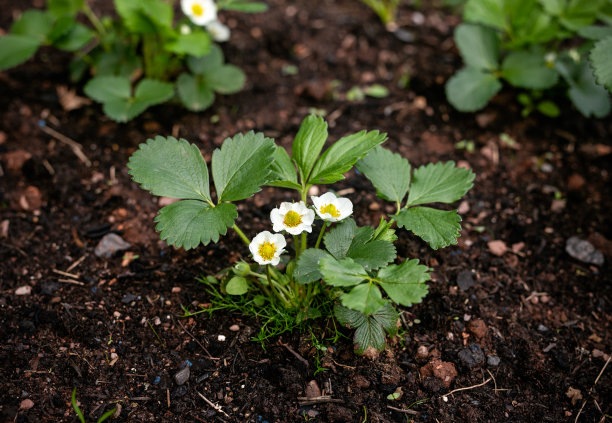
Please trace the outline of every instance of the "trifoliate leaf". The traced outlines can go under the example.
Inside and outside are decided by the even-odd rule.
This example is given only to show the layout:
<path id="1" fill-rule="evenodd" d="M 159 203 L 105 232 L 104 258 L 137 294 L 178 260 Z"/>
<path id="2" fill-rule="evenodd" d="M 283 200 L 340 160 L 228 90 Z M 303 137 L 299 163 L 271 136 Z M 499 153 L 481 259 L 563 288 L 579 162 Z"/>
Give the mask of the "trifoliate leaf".
<path id="1" fill-rule="evenodd" d="M 340 139 L 330 146 L 316 162 L 309 179 L 309 183 L 318 184 L 323 184 L 332 183 L 344 179 L 343 174 L 349 171 L 355 164 L 359 160 L 365 156 L 370 150 L 387 140 L 387 135 L 378 131 L 365 131 L 365 130 Z"/>
<path id="2" fill-rule="evenodd" d="M 185 107 L 190 110 L 196 112 L 204 110 L 214 103 L 215 95 L 212 89 L 203 77 L 191 75 L 183 72 L 177 79 L 176 85 L 179 98 Z"/>
<path id="3" fill-rule="evenodd" d="M 411 167 L 407 159 L 382 147 L 377 147 L 371 151 L 362 159 L 356 163 L 356 168 L 368 178 L 377 190 L 377 195 L 386 200 L 401 203 L 409 190 L 411 174 L 410 175 Z"/>
<path id="4" fill-rule="evenodd" d="M 272 169 L 271 180 L 267 185 L 300 190 L 302 187 L 298 182 L 296 169 L 287 152 L 282 146 L 277 146 L 274 152 L 272 160 Z"/>
<path id="5" fill-rule="evenodd" d="M 336 318 L 341 325 L 350 327 L 351 328 L 356 328 L 364 324 L 367 318 L 365 314 L 345 307 L 340 305 L 334 305 L 334 314 Z"/>
<path id="6" fill-rule="evenodd" d="M 320 249 L 311 248 L 302 252 L 300 255 L 295 269 L 293 275 L 296 281 L 301 284 L 305 284 L 317 281 L 322 278 L 319 268 L 319 263 L 322 258 L 331 258 L 331 255 L 325 251 Z"/>
<path id="7" fill-rule="evenodd" d="M 340 298 L 342 305 L 349 308 L 363 313 L 369 316 L 370 315 L 382 307 L 385 303 L 385 301 L 382 297 L 380 290 L 376 284 L 372 282 L 368 282 L 356 286 L 348 292 L 342 294 Z"/>
<path id="8" fill-rule="evenodd" d="M 515 51 L 507 55 L 503 62 L 501 71 L 504 78 L 514 86 L 529 89 L 537 89 L 541 90 L 553 87 L 558 81 L 558 75 L 556 71 L 547 65 L 543 55 L 535 52 L 525 51 Z"/>
<path id="9" fill-rule="evenodd" d="M 242 295 L 248 292 L 248 284 L 247 280 L 243 277 L 239 276 L 234 276 L 229 280 L 225 286 L 225 290 L 228 294 L 233 295 Z"/>
<path id="10" fill-rule="evenodd" d="M 386 332 L 393 336 L 397 333 L 398 328 L 397 323 L 398 325 L 399 315 L 390 302 L 386 302 L 382 307 L 369 317 L 376 320 L 383 328 Z"/>
<path id="11" fill-rule="evenodd" d="M 181 199 L 196 199 L 210 202 L 210 197 L 208 168 L 197 146 L 190 144 L 184 139 L 178 141 L 172 137 L 165 138 L 158 135 L 155 139 L 149 139 L 146 144 L 140 144 L 139 148 L 130 158 L 128 163 L 129 173 L 135 182 L 139 183 L 143 189 L 151 191 L 155 195 Z"/>
<path id="12" fill-rule="evenodd" d="M 335 286 L 349 286 L 356 285 L 366 279 L 367 273 L 363 267 L 349 258 L 338 260 L 331 257 L 324 257 L 319 259 L 319 270 L 324 281 L 330 285 Z"/>
<path id="13" fill-rule="evenodd" d="M 431 248 L 437 249 L 451 245 L 455 245 L 460 234 L 461 226 L 460 227 L 461 218 L 456 210 L 452 211 L 447 211 L 435 209 L 427 207 L 411 207 L 413 208 L 403 209 L 394 217 L 399 227 L 403 227 L 411 231 L 425 241 L 429 243 Z"/>
<path id="14" fill-rule="evenodd" d="M 158 222 L 155 230 L 160 231 L 161 239 L 178 248 L 182 247 L 187 250 L 196 247 L 201 243 L 205 246 L 212 241 L 217 243 L 220 235 L 225 235 L 228 227 L 232 226 L 237 216 L 236 206 L 228 203 L 223 203 L 213 207 L 203 201 L 193 200 L 184 200 L 170 204 L 161 209 L 154 221 Z"/>
<path id="15" fill-rule="evenodd" d="M 418 265 L 419 261 L 415 259 L 413 260 L 408 260 L 399 265 L 392 265 L 380 270 L 377 275 L 376 280 L 394 302 L 406 306 L 421 302 L 422 298 L 428 293 L 428 286 L 424 283 L 430 279 L 429 268 L 423 265 Z"/>
<path id="16" fill-rule="evenodd" d="M 247 198 L 261 190 L 261 186 L 268 182 L 271 171 L 271 163 L 270 158 L 274 151 L 275 145 L 273 140 L 265 137 L 262 133 L 255 133 L 251 131 L 246 134 L 239 134 L 225 140 L 220 149 L 215 149 L 212 156 L 212 173 L 219 202 L 226 201 L 234 201 Z"/>
<path id="17" fill-rule="evenodd" d="M 488 27 L 481 25 L 464 23 L 456 27 L 454 34 L 455 42 L 466 65 L 470 67 L 492 71 L 498 68 L 500 42 L 499 37 L 496 31 Z"/>
<path id="18" fill-rule="evenodd" d="M 468 0 L 464 6 L 463 17 L 464 21 L 483 24 L 489 26 L 499 29 L 506 29 L 508 25 L 504 8 L 504 1 L 494 0 Z"/>
<path id="19" fill-rule="evenodd" d="M 612 93 L 612 36 L 610 36 L 596 43 L 590 53 L 589 59 L 595 75 L 599 84 L 606 87 Z"/>
<path id="20" fill-rule="evenodd" d="M 468 190 L 472 188 L 475 175 L 472 171 L 461 167 L 456 167 L 454 161 L 450 161 L 445 163 L 437 163 L 419 167 L 414 172 L 413 179 L 408 198 L 407 205 L 416 205 L 436 202 L 449 203 L 456 201 L 466 194 Z"/>
<path id="21" fill-rule="evenodd" d="M 446 97 L 453 107 L 462 112 L 473 112 L 483 108 L 494 95 L 501 90 L 502 84 L 493 73 L 470 67 L 466 67 L 455 73 L 447 82 L 445 86 Z"/>
<path id="22" fill-rule="evenodd" d="M 296 162 L 303 181 L 308 178 L 315 163 L 324 145 L 327 138 L 327 123 L 320 117 L 313 115 L 309 115 L 302 122 L 299 130 L 294 139 L 292 149 L 292 154 L 291 158 Z"/>
<path id="23" fill-rule="evenodd" d="M 391 304 L 386 301 L 380 309 L 368 316 L 361 312 L 339 305 L 334 306 L 334 314 L 339 323 L 342 325 L 357 329 L 354 336 L 354 342 L 356 347 L 356 351 L 360 354 L 370 347 L 380 350 L 384 349 L 385 345 L 385 331 L 394 336 L 397 330 L 397 323 L 399 316 Z"/>
<path id="24" fill-rule="evenodd" d="M 36 52 L 41 44 L 37 39 L 27 36 L 10 34 L 0 37 L 0 71 L 6 69 L 16 66 L 30 59 Z"/>

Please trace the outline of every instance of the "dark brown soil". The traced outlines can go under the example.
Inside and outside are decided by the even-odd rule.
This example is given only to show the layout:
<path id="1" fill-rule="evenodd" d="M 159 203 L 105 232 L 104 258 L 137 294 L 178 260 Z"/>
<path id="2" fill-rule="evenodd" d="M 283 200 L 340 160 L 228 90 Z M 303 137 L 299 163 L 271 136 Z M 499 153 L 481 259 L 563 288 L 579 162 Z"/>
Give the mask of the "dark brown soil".
<path id="1" fill-rule="evenodd" d="M 112 407 L 121 407 L 114 421 L 235 422 L 574 422 L 581 409 L 579 422 L 602 422 L 611 416 L 611 367 L 603 370 L 611 352 L 611 298 L 612 122 L 585 119 L 562 99 L 562 117 L 553 120 L 537 115 L 521 118 L 514 91 L 504 91 L 479 115 L 455 113 L 444 100 L 443 83 L 461 64 L 452 41 L 452 28 L 459 22 L 449 9 L 402 7 L 398 24 L 413 40 L 407 43 L 384 29 L 371 12 L 355 0 L 271 1 L 269 12 L 257 15 L 223 14 L 233 31 L 231 42 L 223 47 L 230 61 L 246 70 L 249 82 L 243 93 L 221 98 L 206 113 L 192 114 L 173 104 L 153 108 L 125 126 L 108 121 L 97 104 L 66 112 L 60 105 L 57 87 L 82 88 L 70 84 L 66 70 L 69 57 L 46 48 L 24 66 L 0 73 L 0 422 L 76 422 L 69 398 L 74 387 L 87 419 L 93 421 Z M 326 352 L 313 348 L 309 333 L 294 332 L 268 342 L 265 349 L 249 339 L 258 329 L 259 321 L 224 312 L 183 319 L 181 307 L 211 301 L 196 278 L 219 270 L 249 253 L 236 235 L 230 232 L 220 243 L 184 253 L 161 244 L 151 221 L 159 207 L 157 200 L 138 188 L 127 175 L 126 162 L 139 143 L 157 134 L 181 136 L 199 145 L 206 157 L 228 136 L 254 128 L 286 146 L 311 108 L 326 110 L 331 139 L 362 129 L 379 129 L 389 133 L 388 147 L 405 155 L 415 166 L 432 161 L 458 160 L 476 171 L 475 186 L 460 207 L 465 226 L 459 246 L 436 251 L 404 232 L 397 247 L 401 257 L 418 257 L 436 270 L 426 301 L 407 310 L 401 336 L 375 360 L 353 355 L 350 331 L 335 343 L 325 339 Z M 347 189 L 361 224 L 374 224 L 386 210 L 362 176 L 352 173 L 337 187 Z M 268 211 L 291 193 L 267 189 L 239 207 L 241 226 L 250 236 L 267 226 Z M 567 238 L 589 239 L 606 256 L 603 266 L 581 263 L 564 252 Z M 136 259 L 124 260 L 124 252 L 104 260 L 93 253 L 101 237 L 110 231 L 122 235 Z M 365 87 L 378 82 L 391 90 L 387 98 L 348 102 L 344 94 L 355 85 Z M 298 401 L 313 379 L 335 402 L 301 406 Z M 16 14 L 32 4 L 1 0 L 0 27 L 7 31 Z M 88 168 L 67 145 L 39 125 L 42 120 L 48 127 L 80 143 L 92 164 Z M 191 364 L 188 382 L 178 386 L 174 378 L 188 360 Z M 474 153 L 454 148 L 463 139 L 474 141 Z M 397 86 L 404 74 L 410 74 L 409 89 Z M 402 397 L 390 401 L 387 396 L 401 388 Z M 289 64 L 298 68 L 295 75 L 284 72 Z M 217 412 L 203 397 L 222 408 Z M 517 143 L 506 142 L 505 133 Z"/>

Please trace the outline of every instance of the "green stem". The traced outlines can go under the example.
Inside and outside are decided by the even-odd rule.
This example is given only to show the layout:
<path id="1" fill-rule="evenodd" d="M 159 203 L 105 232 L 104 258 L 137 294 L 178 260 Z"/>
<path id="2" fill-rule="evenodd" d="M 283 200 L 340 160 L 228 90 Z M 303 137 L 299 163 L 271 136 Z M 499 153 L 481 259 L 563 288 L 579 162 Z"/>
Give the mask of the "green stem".
<path id="1" fill-rule="evenodd" d="M 294 235 L 293 238 L 294 242 L 295 256 L 296 262 L 301 252 L 299 243 L 299 239 L 297 235 Z"/>
<path id="2" fill-rule="evenodd" d="M 250 241 L 238 226 L 234 223 L 233 227 L 232 227 L 235 231 L 240 237 L 247 246 L 250 246 Z"/>
<path id="3" fill-rule="evenodd" d="M 268 283 L 271 288 L 276 294 L 277 298 L 281 300 L 283 303 L 285 307 L 289 307 L 291 304 L 284 295 L 279 288 L 276 283 L 273 283 L 270 274 L 270 264 L 266 265 L 266 274 L 268 282 Z"/>
<path id="4" fill-rule="evenodd" d="M 318 237 L 314 249 L 318 248 L 322 239 L 324 233 L 328 223 L 327 221 L 323 221 L 323 226 L 322 224 L 321 230 Z"/>
<path id="5" fill-rule="evenodd" d="M 101 22 L 90 7 L 89 6 L 87 2 L 84 2 L 83 8 L 82 10 L 83 12 L 93 25 L 96 29 L 100 36 L 104 36 L 106 34 L 106 30 Z"/>

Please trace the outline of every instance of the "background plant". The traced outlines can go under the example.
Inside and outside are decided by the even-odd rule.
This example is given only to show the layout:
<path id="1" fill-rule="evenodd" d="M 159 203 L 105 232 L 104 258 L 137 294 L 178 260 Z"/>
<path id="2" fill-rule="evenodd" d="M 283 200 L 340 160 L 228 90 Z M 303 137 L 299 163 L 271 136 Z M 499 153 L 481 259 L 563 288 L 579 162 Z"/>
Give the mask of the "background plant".
<path id="1" fill-rule="evenodd" d="M 420 302 L 426 294 L 431 269 L 412 258 L 396 264 L 397 254 L 393 243 L 397 238 L 395 226 L 411 231 L 435 249 L 455 244 L 459 235 L 461 219 L 456 210 L 447 210 L 428 206 L 434 203 L 452 203 L 460 198 L 472 187 L 474 175 L 470 170 L 456 167 L 453 162 L 431 164 L 413 169 L 406 159 L 380 146 L 388 137 L 377 131 L 362 131 L 341 138 L 322 151 L 328 137 L 327 125 L 321 117 L 309 116 L 303 122 L 293 142 L 291 154 L 260 133 L 239 134 L 226 140 L 212 155 L 211 164 L 215 196 L 211 189 L 208 167 L 197 147 L 183 140 L 158 136 L 141 145 L 127 163 L 133 179 L 154 194 L 182 200 L 161 208 L 155 220 L 162 239 L 172 245 L 187 249 L 217 241 L 231 227 L 252 251 L 256 263 L 240 262 L 218 275 L 219 283 L 213 278 L 205 278 L 207 287 L 223 294 L 250 297 L 246 304 L 258 307 L 281 307 L 294 315 L 297 323 L 322 316 L 329 317 L 331 309 L 339 323 L 355 328 L 356 351 L 362 352 L 371 347 L 381 349 L 385 344 L 385 333 L 396 334 L 398 317 L 394 304 L 408 306 Z M 291 206 L 300 211 L 308 201 L 307 194 L 313 185 L 331 184 L 341 180 L 354 166 L 373 183 L 379 197 L 396 205 L 396 213 L 374 226 L 360 226 L 349 216 L 353 211 L 349 200 L 337 198 L 332 194 L 312 198 L 318 215 L 323 220 L 314 246 L 308 247 L 307 229 L 292 238 L 293 257 L 281 256 L 278 268 L 268 263 L 276 263 L 285 246 L 283 235 L 262 232 L 251 241 L 237 225 L 237 208 L 234 202 L 249 198 L 266 185 L 295 190 L 300 204 Z M 263 251 L 264 237 L 269 242 Z"/>
<path id="2" fill-rule="evenodd" d="M 76 386 L 72 392 L 71 399 L 71 403 L 75 412 L 81 423 L 85 423 L 86 421 L 84 416 L 78 405 L 76 398 Z M 101 423 L 105 421 L 111 417 L 117 410 L 115 407 L 102 415 L 97 421 L 97 423 Z"/>
<path id="3" fill-rule="evenodd" d="M 103 105 L 104 112 L 112 119 L 122 122 L 132 119 L 149 107 L 170 100 L 178 91 L 178 98 L 185 107 L 193 111 L 201 111 L 213 104 L 215 93 L 230 94 L 242 89 L 245 79 L 244 73 L 237 67 L 225 64 L 222 52 L 213 40 L 223 40 L 218 21 L 213 20 L 204 27 L 195 24 L 185 17 L 175 20 L 172 2 L 160 0 L 113 0 L 118 19 L 108 16 L 98 17 L 84 0 L 48 0 L 46 10 L 28 10 L 12 25 L 10 33 L 0 38 L 0 70 L 17 66 L 32 57 L 41 46 L 51 46 L 74 53 L 74 59 L 70 65 L 70 75 L 73 81 L 88 80 L 84 90 L 87 95 Z M 244 0 L 224 0 L 215 5 L 211 0 L 197 0 L 208 8 L 213 7 L 216 17 L 216 8 L 254 12 L 266 10 L 266 4 Z M 87 25 L 82 22 L 85 17 Z"/>
<path id="4" fill-rule="evenodd" d="M 557 105 L 549 100 L 540 100 L 542 93 L 557 87 L 564 87 L 567 95 L 578 110 L 585 116 L 604 117 L 610 112 L 610 97 L 604 86 L 611 86 L 612 62 L 609 48 L 612 44 L 612 0 L 469 0 L 464 5 L 463 18 L 465 22 L 457 27 L 454 34 L 455 41 L 465 64 L 446 84 L 446 94 L 449 101 L 457 110 L 468 112 L 475 111 L 484 107 L 493 96 L 501 90 L 503 80 L 516 88 L 528 90 L 519 100 L 525 107 L 526 115 L 533 109 L 552 117 L 560 114 Z M 595 76 L 589 64 L 589 54 L 595 71 Z"/>

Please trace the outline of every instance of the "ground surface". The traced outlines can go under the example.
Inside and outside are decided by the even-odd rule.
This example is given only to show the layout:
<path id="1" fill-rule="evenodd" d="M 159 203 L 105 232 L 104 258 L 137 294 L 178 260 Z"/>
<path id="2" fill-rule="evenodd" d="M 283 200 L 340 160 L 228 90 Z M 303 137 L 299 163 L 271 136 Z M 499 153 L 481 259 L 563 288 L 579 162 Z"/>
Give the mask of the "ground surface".
<path id="1" fill-rule="evenodd" d="M 224 15 L 233 30 L 232 41 L 224 47 L 230 61 L 246 70 L 249 84 L 241 94 L 222 98 L 207 112 L 193 115 L 174 105 L 157 106 L 124 126 L 109 121 L 95 104 L 67 112 L 59 104 L 58 86 L 71 86 L 65 72 L 68 56 L 44 49 L 26 65 L 0 74 L 0 393 L 0 421 L 76 421 L 69 399 L 73 387 L 89 421 L 115 406 L 121 407 L 114 421 L 285 422 L 309 421 L 332 422 L 573 422 L 585 402 L 578 421 L 599 422 L 611 414 L 611 367 L 597 379 L 611 353 L 610 308 L 612 121 L 586 120 L 561 99 L 562 116 L 555 120 L 533 115 L 523 120 L 513 92 L 504 91 L 479 115 L 455 113 L 445 102 L 442 83 L 461 65 L 451 37 L 458 20 L 446 9 L 402 7 L 399 22 L 403 40 L 385 30 L 371 13 L 354 0 L 286 2 L 273 0 L 268 13 L 253 16 Z M 458 246 L 434 252 L 416 238 L 404 233 L 398 246 L 399 257 L 419 258 L 436 270 L 427 298 L 406 312 L 402 336 L 375 360 L 353 355 L 349 331 L 325 352 L 312 347 L 309 333 L 295 333 L 267 342 L 265 350 L 249 339 L 258 329 L 258 321 L 226 312 L 181 319 L 181 305 L 206 304 L 210 299 L 195 278 L 216 271 L 249 253 L 233 232 L 218 244 L 185 253 L 160 244 L 152 219 L 159 207 L 157 200 L 138 188 L 127 175 L 126 162 L 139 143 L 157 134 L 181 136 L 199 145 L 207 158 L 225 137 L 254 128 L 286 146 L 311 108 L 326 110 L 332 139 L 363 129 L 379 129 L 389 133 L 388 147 L 405 155 L 414 165 L 452 159 L 472 168 L 477 176 L 474 188 L 459 206 L 465 226 Z M 345 189 L 361 224 L 374 224 L 387 209 L 364 178 L 352 173 L 335 189 Z M 291 194 L 266 188 L 254 201 L 240 205 L 240 225 L 250 236 L 267 226 L 268 211 Z M 603 266 L 573 260 L 564 249 L 571 236 L 590 240 L 606 256 Z M 93 251 L 103 235 L 114 231 L 132 245 L 126 252 L 99 259 Z M 384 84 L 391 92 L 386 98 L 346 101 L 345 94 L 351 87 Z M 0 2 L 0 28 L 7 30 L 16 14 L 31 4 L 4 0 Z M 301 406 L 297 399 L 311 393 L 314 380 L 335 402 Z M 92 166 L 87 166 L 56 134 L 40 128 L 41 119 L 50 128 L 80 143 Z M 175 377 L 189 359 L 190 379 L 178 386 Z M 463 139 L 474 141 L 474 152 L 454 148 Z M 411 75 L 409 88 L 397 87 L 402 75 Z M 394 401 L 386 398 L 400 387 L 403 395 Z M 217 412 L 201 396 L 223 408 Z M 455 368 L 458 377 L 445 379 Z M 138 258 L 124 261 L 124 253 Z"/>

